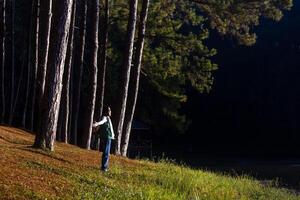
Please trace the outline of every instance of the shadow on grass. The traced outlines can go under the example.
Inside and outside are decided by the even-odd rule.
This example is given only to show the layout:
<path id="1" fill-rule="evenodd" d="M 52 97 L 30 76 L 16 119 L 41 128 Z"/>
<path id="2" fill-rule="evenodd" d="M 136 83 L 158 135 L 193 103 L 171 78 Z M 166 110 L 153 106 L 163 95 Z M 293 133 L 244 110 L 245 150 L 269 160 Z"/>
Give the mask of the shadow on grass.
<path id="1" fill-rule="evenodd" d="M 1 139 L 9 143 L 19 145 L 30 145 L 31 143 L 31 142 L 24 140 L 17 140 L 9 139 L 0 135 L 0 139 Z"/>
<path id="2" fill-rule="evenodd" d="M 31 146 L 27 146 L 27 147 L 24 148 L 24 147 L 18 149 L 22 150 L 36 154 L 37 154 L 48 157 L 52 159 L 54 159 L 65 163 L 72 164 L 74 164 L 70 161 L 66 160 L 62 158 L 60 158 L 56 156 L 50 152 L 43 151 L 38 149 L 36 149 Z"/>

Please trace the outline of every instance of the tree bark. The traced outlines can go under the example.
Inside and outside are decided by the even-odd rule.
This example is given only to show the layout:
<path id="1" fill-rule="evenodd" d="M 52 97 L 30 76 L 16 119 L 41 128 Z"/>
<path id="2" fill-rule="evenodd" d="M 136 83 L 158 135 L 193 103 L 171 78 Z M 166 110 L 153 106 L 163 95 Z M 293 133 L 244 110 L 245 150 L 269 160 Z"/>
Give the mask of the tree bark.
<path id="1" fill-rule="evenodd" d="M 138 93 L 140 76 L 141 66 L 145 37 L 146 25 L 148 13 L 149 4 L 149 0 L 143 0 L 141 13 L 140 18 L 139 27 L 138 38 L 136 46 L 136 50 L 135 55 L 131 78 L 130 87 L 128 94 L 128 98 L 125 118 L 124 123 L 124 130 L 122 142 L 122 146 L 121 150 L 122 156 L 127 156 L 127 152 L 129 141 L 131 131 L 131 127 L 135 110 Z"/>
<path id="2" fill-rule="evenodd" d="M 11 0 L 11 20 L 12 24 L 11 37 L 11 47 L 12 45 L 11 54 L 12 63 L 11 70 L 11 89 L 10 94 L 11 92 L 10 103 L 10 110 L 9 121 L 9 125 L 11 125 L 12 124 L 13 112 L 14 93 L 15 86 L 14 82 L 15 83 L 14 77 L 15 73 L 15 0 Z"/>
<path id="3" fill-rule="evenodd" d="M 121 71 L 121 81 L 119 85 L 119 90 L 118 94 L 119 94 L 118 102 L 116 106 L 115 117 L 116 132 L 117 139 L 114 151 L 115 154 L 120 155 L 121 153 L 120 146 L 121 148 L 121 141 L 123 129 L 123 125 L 125 116 L 127 99 L 129 82 L 132 60 L 134 40 L 136 25 L 138 0 L 130 0 L 130 6 L 128 23 L 127 28 L 127 33 L 126 42 L 127 40 L 126 48 L 124 54 L 124 58 L 123 65 Z"/>
<path id="4" fill-rule="evenodd" d="M 100 32 L 100 44 L 99 55 L 100 53 L 99 60 L 99 65 L 98 82 L 96 102 L 95 111 L 95 115 L 94 117 L 96 121 L 99 121 L 102 115 L 104 102 L 105 86 L 106 71 L 107 61 L 107 55 L 108 35 L 109 15 L 109 1 L 105 0 L 105 9 L 104 7 L 105 12 L 104 19 L 103 18 L 102 26 L 99 32 Z M 101 26 L 101 21 L 100 24 Z"/>
<path id="5" fill-rule="evenodd" d="M 23 60 L 22 62 L 20 76 L 18 83 L 15 99 L 13 109 L 13 117 L 15 114 L 16 109 L 20 94 L 20 91 L 23 79 L 24 74 L 25 62 L 25 50 L 23 52 L 22 60 Z M 25 48 L 24 49 L 26 48 L 26 44 L 24 46 Z M 24 40 L 25 42 L 25 39 Z"/>
<path id="6" fill-rule="evenodd" d="M 30 83 L 31 65 L 31 57 L 32 45 L 31 41 L 33 22 L 32 24 L 34 13 L 34 0 L 32 0 L 31 10 L 30 23 L 28 38 L 28 49 L 27 66 L 27 75 L 26 92 L 25 99 L 24 108 L 22 116 L 22 127 L 26 128 L 26 123 L 27 113 L 29 97 L 30 89 Z"/>
<path id="7" fill-rule="evenodd" d="M 84 121 L 83 145 L 86 149 L 90 149 L 92 132 L 92 128 L 94 113 L 96 97 L 97 81 L 97 66 L 98 44 L 98 37 L 99 15 L 99 0 L 93 0 L 91 5 L 90 3 L 91 19 L 91 33 L 90 37 L 91 41 L 90 45 L 91 51 L 90 56 L 90 66 L 89 64 L 90 69 L 89 69 L 91 77 L 90 76 L 89 91 L 90 92 L 87 98 L 87 104 L 86 113 Z"/>
<path id="8" fill-rule="evenodd" d="M 73 109 L 73 94 L 74 90 L 73 86 L 74 76 L 74 55 L 73 56 L 73 63 L 71 68 L 70 77 L 69 98 L 69 112 L 68 129 L 68 143 L 71 143 L 72 141 L 72 137 L 73 135 L 71 131 L 72 131 L 72 125 Z M 76 20 L 76 12 L 75 14 L 75 22 Z M 73 40 L 73 44 L 75 47 L 75 43 Z M 74 30 L 74 36 L 72 37 L 75 37 L 75 32 Z M 75 1 L 77 0 L 73 0 Z M 72 50 L 74 51 L 76 50 Z M 74 53 L 73 51 L 73 55 Z M 75 24 L 74 25 L 75 27 Z"/>
<path id="9" fill-rule="evenodd" d="M 81 7 L 81 15 L 82 17 L 80 27 L 80 35 L 79 48 L 79 52 L 78 50 L 80 60 L 79 63 L 79 68 L 76 68 L 77 71 L 78 69 L 78 78 L 76 82 L 73 82 L 74 97 L 72 102 L 74 106 L 73 105 L 72 126 L 73 142 L 76 146 L 78 143 L 78 129 L 77 124 L 78 126 L 78 120 L 81 95 L 81 86 L 83 70 L 83 66 L 85 50 L 86 36 L 86 30 L 87 10 L 87 0 L 84 0 L 83 4 Z M 74 72 L 75 70 L 75 68 L 74 67 Z"/>
<path id="10" fill-rule="evenodd" d="M 73 0 L 65 0 L 61 2 L 62 10 L 57 30 L 53 34 L 56 41 L 50 44 L 51 52 L 49 56 L 47 71 L 47 76 L 46 81 L 47 87 L 45 87 L 45 92 L 43 100 L 44 105 L 43 106 L 42 113 L 43 115 L 41 127 L 43 138 L 41 139 L 45 139 L 45 147 L 47 150 L 54 151 L 54 143 L 56 138 L 57 124 L 60 105 L 61 96 L 62 90 L 62 82 L 67 48 L 68 40 L 68 34 L 70 26 Z"/>
<path id="11" fill-rule="evenodd" d="M 41 105 L 41 101 L 43 98 L 44 93 L 45 89 L 46 76 L 48 59 L 50 41 L 50 37 L 52 18 L 52 0 L 44 0 L 42 6 L 42 10 L 40 11 L 47 10 L 47 15 L 45 21 L 42 21 L 41 25 L 44 30 L 45 28 L 45 37 L 43 41 L 41 43 L 42 48 L 40 50 L 40 60 L 38 69 L 37 88 L 37 98 L 39 101 L 38 105 Z M 42 25 L 45 24 L 44 26 Z"/>
<path id="12" fill-rule="evenodd" d="M 33 79 L 33 92 L 31 104 L 31 117 L 30 130 L 33 131 L 34 129 L 35 111 L 36 105 L 35 107 L 36 97 L 37 79 L 37 75 L 39 60 L 39 40 L 40 18 L 40 0 L 36 0 L 36 20 L 35 39 L 35 56 L 34 71 L 33 69 L 34 74 Z"/>
<path id="13" fill-rule="evenodd" d="M 70 28 L 69 33 L 69 37 L 67 54 L 64 74 L 63 81 L 62 99 L 61 100 L 62 106 L 60 112 L 61 110 L 60 116 L 61 114 L 61 130 L 60 128 L 61 139 L 64 143 L 68 143 L 69 139 L 69 132 L 68 128 L 69 120 L 69 103 L 70 103 L 69 99 L 70 95 L 69 96 L 71 70 L 73 62 L 73 49 L 74 29 L 75 24 L 76 8 L 76 0 L 74 0 L 73 4 L 72 15 L 72 19 Z"/>
<path id="14" fill-rule="evenodd" d="M 1 90 L 2 105 L 1 122 L 4 123 L 5 113 L 6 106 L 5 105 L 5 68 L 6 47 L 5 42 L 6 44 L 6 0 L 3 0 L 2 3 L 2 40 L 2 58 L 1 67 L 2 73 L 1 82 L 1 86 L 2 92 Z"/>
<path id="15" fill-rule="evenodd" d="M 41 134 L 42 112 L 43 99 L 45 90 L 46 77 L 47 71 L 47 67 L 49 51 L 50 41 L 51 26 L 52 18 L 52 0 L 43 0 L 41 5 L 42 7 L 41 11 L 42 13 L 45 9 L 47 13 L 46 17 L 41 19 L 42 20 L 40 21 L 45 23 L 41 23 L 42 29 L 46 30 L 45 31 L 45 36 L 41 42 L 40 56 L 40 60 L 38 68 L 37 83 L 38 114 L 38 126 L 34 144 L 33 146 L 38 147 L 44 146 L 44 142 L 43 137 Z M 45 24 L 45 26 L 42 25 Z"/>

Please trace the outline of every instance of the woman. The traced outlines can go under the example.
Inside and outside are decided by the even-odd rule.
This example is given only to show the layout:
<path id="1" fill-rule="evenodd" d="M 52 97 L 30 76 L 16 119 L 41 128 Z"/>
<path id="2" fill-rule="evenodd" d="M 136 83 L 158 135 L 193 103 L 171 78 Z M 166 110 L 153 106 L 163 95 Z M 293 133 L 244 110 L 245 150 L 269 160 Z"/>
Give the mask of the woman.
<path id="1" fill-rule="evenodd" d="M 110 154 L 111 142 L 114 138 L 114 133 L 112 123 L 110 118 L 111 116 L 111 110 L 109 106 L 107 107 L 106 107 L 104 111 L 105 111 L 103 116 L 100 122 L 97 122 L 93 124 L 94 129 L 95 128 L 101 125 L 100 130 L 101 138 L 104 144 L 102 150 L 103 148 L 102 161 L 101 170 L 106 172 L 108 170 L 109 154 Z"/>

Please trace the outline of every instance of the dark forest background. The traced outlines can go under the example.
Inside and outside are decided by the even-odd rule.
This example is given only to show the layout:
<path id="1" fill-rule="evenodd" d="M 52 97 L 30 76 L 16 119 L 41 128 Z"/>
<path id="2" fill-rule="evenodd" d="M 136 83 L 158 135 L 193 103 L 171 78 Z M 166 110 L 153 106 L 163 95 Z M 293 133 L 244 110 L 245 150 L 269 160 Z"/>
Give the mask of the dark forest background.
<path id="1" fill-rule="evenodd" d="M 187 135 L 178 138 L 177 146 L 185 149 L 181 152 L 223 155 L 286 156 L 295 156 L 300 155 L 300 58 L 300 2 L 296 1 L 292 10 L 286 13 L 281 22 L 275 23 L 269 20 L 263 20 L 257 30 L 258 39 L 257 44 L 252 47 L 239 46 L 229 38 L 222 38 L 217 33 L 212 33 L 208 42 L 208 47 L 212 46 L 218 49 L 218 54 L 211 59 L 220 66 L 215 73 L 214 86 L 209 94 L 200 94 L 191 88 L 188 89 L 188 101 L 184 107 L 184 111 L 192 122 Z"/>

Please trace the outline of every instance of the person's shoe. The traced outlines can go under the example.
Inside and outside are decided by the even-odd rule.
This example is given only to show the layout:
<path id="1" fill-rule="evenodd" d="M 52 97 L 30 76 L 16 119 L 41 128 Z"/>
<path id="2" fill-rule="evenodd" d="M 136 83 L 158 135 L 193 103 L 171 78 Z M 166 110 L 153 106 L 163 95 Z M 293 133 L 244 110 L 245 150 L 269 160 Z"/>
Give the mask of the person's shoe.
<path id="1" fill-rule="evenodd" d="M 101 169 L 101 171 L 106 172 L 109 170 L 107 169 Z"/>

